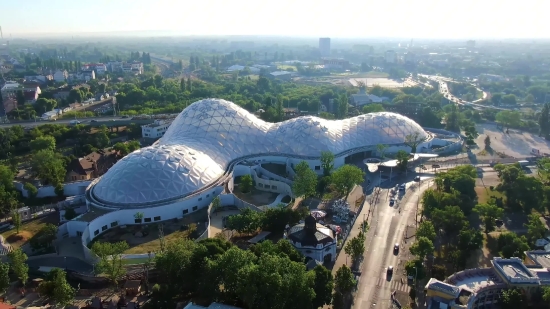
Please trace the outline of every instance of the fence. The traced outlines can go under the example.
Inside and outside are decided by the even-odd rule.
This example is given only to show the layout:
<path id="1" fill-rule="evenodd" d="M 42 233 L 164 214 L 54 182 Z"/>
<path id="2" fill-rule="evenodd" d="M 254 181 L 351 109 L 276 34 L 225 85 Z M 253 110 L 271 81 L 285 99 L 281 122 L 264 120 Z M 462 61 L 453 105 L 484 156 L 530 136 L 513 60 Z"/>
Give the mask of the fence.
<path id="1" fill-rule="evenodd" d="M 213 206 L 211 202 L 208 206 L 207 212 L 208 220 L 206 223 L 207 225 L 205 231 L 195 239 L 195 242 L 198 242 L 209 237 L 209 232 L 211 220 L 211 216 L 213 208 Z"/>

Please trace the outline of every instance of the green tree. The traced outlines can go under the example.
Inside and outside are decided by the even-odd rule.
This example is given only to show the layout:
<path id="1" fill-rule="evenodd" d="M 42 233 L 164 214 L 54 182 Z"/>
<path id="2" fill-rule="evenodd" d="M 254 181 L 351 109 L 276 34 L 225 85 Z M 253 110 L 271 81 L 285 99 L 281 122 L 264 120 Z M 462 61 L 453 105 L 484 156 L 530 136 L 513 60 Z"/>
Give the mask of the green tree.
<path id="1" fill-rule="evenodd" d="M 35 176 L 45 183 L 55 185 L 62 184 L 66 174 L 66 170 L 63 161 L 59 155 L 52 152 L 48 150 L 40 150 L 33 155 L 31 161 L 31 168 Z"/>
<path id="2" fill-rule="evenodd" d="M 486 135 L 485 140 L 484 138 L 485 149 L 490 149 L 491 147 L 491 139 L 489 135 Z"/>
<path id="3" fill-rule="evenodd" d="M 385 158 L 385 154 L 386 150 L 388 147 L 388 145 L 382 144 L 377 144 L 376 148 L 378 153 L 382 160 L 383 159 Z"/>
<path id="4" fill-rule="evenodd" d="M 546 102 L 543 106 L 543 107 L 539 116 L 539 118 L 540 136 L 546 136 L 550 134 L 550 104 Z"/>
<path id="5" fill-rule="evenodd" d="M 436 237 L 436 232 L 434 227 L 431 221 L 427 220 L 425 220 L 419 224 L 418 228 L 416 232 L 416 236 L 417 238 L 424 237 L 432 241 L 432 243 L 435 239 Z"/>
<path id="6" fill-rule="evenodd" d="M 253 186 L 253 180 L 251 176 L 251 175 L 246 174 L 248 175 L 243 175 L 240 180 L 239 189 L 240 187 L 241 192 L 246 193 L 250 192 Z"/>
<path id="7" fill-rule="evenodd" d="M 9 264 L 7 263 L 0 262 L 0 293 L 5 294 L 7 290 L 10 286 L 9 269 Z M 332 276 L 331 274 L 331 278 L 332 280 Z M 330 291 L 329 294 L 330 296 Z"/>
<path id="8" fill-rule="evenodd" d="M 24 188 L 27 192 L 29 198 L 33 199 L 37 196 L 38 192 L 38 189 L 31 183 L 27 182 L 26 184 L 25 182 Z"/>
<path id="9" fill-rule="evenodd" d="M 118 282 L 126 272 L 122 256 L 123 252 L 127 250 L 129 247 L 125 240 L 116 243 L 102 242 L 98 241 L 93 244 L 91 249 L 93 253 L 100 257 L 95 269 L 97 272 L 105 274 L 115 286 L 119 283 Z"/>
<path id="10" fill-rule="evenodd" d="M 411 153 L 416 153 L 418 145 L 420 145 L 425 139 L 425 138 L 421 136 L 420 132 L 416 131 L 418 132 L 415 132 L 406 136 L 405 135 L 405 139 L 404 144 L 410 147 L 411 147 Z"/>
<path id="11" fill-rule="evenodd" d="M 43 136 L 35 139 L 31 141 L 29 145 L 33 153 L 35 153 L 41 150 L 55 151 L 56 146 L 56 142 L 54 137 L 50 136 Z"/>
<path id="12" fill-rule="evenodd" d="M 330 305 L 332 298 L 332 291 L 334 287 L 334 281 L 332 273 L 328 269 L 321 265 L 318 265 L 312 270 L 315 275 L 314 285 L 315 297 L 312 303 L 312 308 L 317 308 L 322 307 L 325 305 Z"/>
<path id="13" fill-rule="evenodd" d="M 407 169 L 409 157 L 409 154 L 403 150 L 399 150 L 396 154 L 397 164 L 398 168 L 403 171 L 404 171 Z"/>
<path id="14" fill-rule="evenodd" d="M 29 242 L 31 247 L 35 250 L 46 249 L 52 246 L 54 241 L 57 239 L 57 226 L 53 224 L 48 223 L 43 227 L 31 238 Z"/>
<path id="15" fill-rule="evenodd" d="M 257 212 L 248 208 L 243 208 L 239 214 L 230 216 L 227 219 L 227 228 L 231 230 L 235 230 L 240 233 L 250 234 L 258 230 L 262 219 L 261 215 Z"/>
<path id="16" fill-rule="evenodd" d="M 212 204 L 212 209 L 214 213 L 218 212 L 221 208 L 221 201 L 218 195 L 213 199 Z"/>
<path id="17" fill-rule="evenodd" d="M 12 270 L 17 277 L 24 286 L 28 279 L 28 274 L 29 268 L 26 263 L 27 259 L 27 255 L 20 249 L 22 248 L 18 248 L 8 253 L 8 257 Z"/>
<path id="18" fill-rule="evenodd" d="M 513 289 L 504 290 L 502 293 L 500 301 L 501 305 L 503 309 L 515 309 L 524 307 L 524 306 L 527 301 L 523 293 L 520 289 L 516 288 L 511 288 Z"/>
<path id="19" fill-rule="evenodd" d="M 347 118 L 348 114 L 348 108 L 349 104 L 347 94 L 341 94 L 338 101 L 338 117 L 339 119 L 343 119 Z"/>
<path id="20" fill-rule="evenodd" d="M 355 166 L 351 165 L 344 165 L 334 171 L 331 177 L 333 184 L 338 191 L 343 195 L 347 197 L 355 185 L 363 184 L 365 174 L 361 169 Z"/>
<path id="21" fill-rule="evenodd" d="M 58 268 L 54 268 L 47 274 L 45 280 L 41 282 L 38 288 L 39 293 L 42 295 L 52 299 L 60 305 L 64 307 L 70 303 L 76 294 L 76 290 L 69 285 L 66 279 L 66 274 L 63 270 Z"/>
<path id="22" fill-rule="evenodd" d="M 382 104 L 368 104 L 364 106 L 363 105 L 362 112 L 365 114 L 372 113 L 381 112 L 385 111 L 384 106 L 383 108 Z"/>
<path id="23" fill-rule="evenodd" d="M 34 105 L 34 110 L 40 115 L 46 112 L 51 111 L 57 106 L 57 101 L 53 99 L 39 98 L 38 98 Z M 70 102 L 73 103 L 75 102 Z"/>
<path id="24" fill-rule="evenodd" d="M 120 155 L 125 156 L 129 153 L 129 149 L 126 143 L 122 142 L 119 142 L 115 144 L 114 143 L 113 148 L 114 150 L 120 153 Z"/>
<path id="25" fill-rule="evenodd" d="M 460 207 L 456 206 L 446 206 L 442 209 L 435 209 L 432 213 L 432 222 L 437 230 L 442 230 L 448 235 L 457 235 L 459 231 L 467 225 L 467 221 L 466 217 Z"/>
<path id="26" fill-rule="evenodd" d="M 504 214 L 504 210 L 495 205 L 491 204 L 478 204 L 473 209 L 481 218 L 485 228 L 485 234 L 495 230 L 495 220 L 502 218 L 503 214 Z"/>
<path id="27" fill-rule="evenodd" d="M 66 208 L 64 216 L 65 218 L 65 220 L 71 220 L 78 216 L 74 208 Z"/>
<path id="28" fill-rule="evenodd" d="M 516 234 L 512 232 L 508 232 L 500 234 L 497 240 L 497 247 L 500 254 L 503 258 L 509 258 L 513 257 L 524 258 L 524 252 L 529 250 L 529 246 L 527 240 L 525 236 L 521 236 L 521 237 Z"/>
<path id="29" fill-rule="evenodd" d="M 365 236 L 361 231 L 357 236 L 348 241 L 344 248 L 344 252 L 351 257 L 355 264 L 356 263 L 362 258 L 365 250 Z"/>
<path id="30" fill-rule="evenodd" d="M 322 166 L 324 176 L 330 176 L 331 173 L 334 167 L 334 158 L 335 160 L 334 154 L 328 151 L 324 151 L 320 153 L 322 154 L 320 159 L 321 163 L 321 168 Z"/>
<path id="31" fill-rule="evenodd" d="M 12 221 L 17 233 L 18 234 L 22 225 L 22 219 L 20 214 L 18 210 L 14 207 L 12 210 Z"/>
<path id="32" fill-rule="evenodd" d="M 417 256 L 422 260 L 427 256 L 434 253 L 435 248 L 432 241 L 426 237 L 417 237 L 416 241 L 411 245 L 410 250 L 412 254 Z"/>
<path id="33" fill-rule="evenodd" d="M 530 243 L 534 243 L 537 239 L 543 239 L 546 235 L 547 229 L 545 225 L 541 220 L 540 216 L 537 213 L 533 213 L 528 216 L 528 222 L 523 225 L 528 228 L 527 229 L 527 239 Z"/>
<path id="34" fill-rule="evenodd" d="M 356 285 L 356 281 L 352 272 L 350 268 L 343 264 L 337 271 L 334 278 L 334 285 L 335 291 L 340 293 L 343 295 L 349 295 L 354 289 Z"/>
<path id="35" fill-rule="evenodd" d="M 504 126 L 508 128 L 513 127 L 517 127 L 520 125 L 521 119 L 521 115 L 518 111 L 514 111 L 504 110 L 496 114 L 496 121 L 500 123 Z"/>
<path id="36" fill-rule="evenodd" d="M 543 290 L 543 295 L 542 297 L 545 302 L 550 303 L 550 287 L 544 287 Z"/>
<path id="37" fill-rule="evenodd" d="M 305 200 L 310 197 L 315 195 L 316 191 L 317 183 L 317 174 L 311 169 L 306 161 L 302 161 L 295 167 L 296 173 L 292 186 L 292 191 L 296 197 L 304 197 Z"/>

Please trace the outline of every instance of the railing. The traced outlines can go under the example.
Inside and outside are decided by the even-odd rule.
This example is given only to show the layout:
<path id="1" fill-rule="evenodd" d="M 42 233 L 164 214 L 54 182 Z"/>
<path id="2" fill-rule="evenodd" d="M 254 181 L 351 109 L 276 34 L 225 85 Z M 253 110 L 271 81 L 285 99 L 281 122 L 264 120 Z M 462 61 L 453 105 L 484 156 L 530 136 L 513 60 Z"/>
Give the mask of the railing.
<path id="1" fill-rule="evenodd" d="M 273 179 L 277 181 L 283 182 L 289 185 L 292 185 L 293 182 L 290 180 L 284 177 L 271 172 L 267 170 L 260 165 L 257 167 L 259 170 L 259 171 L 261 174 Z"/>

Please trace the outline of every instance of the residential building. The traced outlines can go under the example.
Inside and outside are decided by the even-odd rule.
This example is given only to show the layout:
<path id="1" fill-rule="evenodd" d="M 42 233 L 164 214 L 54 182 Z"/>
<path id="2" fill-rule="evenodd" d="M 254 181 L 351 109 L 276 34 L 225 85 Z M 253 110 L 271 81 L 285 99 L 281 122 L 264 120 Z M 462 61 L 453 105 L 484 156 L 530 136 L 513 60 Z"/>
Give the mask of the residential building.
<path id="1" fill-rule="evenodd" d="M 67 80 L 68 78 L 68 72 L 65 70 L 57 70 L 53 75 L 53 77 L 54 81 L 59 82 L 63 82 Z"/>
<path id="2" fill-rule="evenodd" d="M 247 68 L 249 69 L 251 73 L 256 74 L 257 74 L 260 72 L 260 68 L 254 67 L 255 66 L 250 67 L 239 65 L 232 65 L 225 70 L 228 72 L 230 72 L 241 71 Z"/>
<path id="3" fill-rule="evenodd" d="M 53 80 L 53 76 L 51 75 L 35 75 L 33 76 L 25 76 L 24 78 L 26 82 L 37 82 L 41 84 L 44 84 L 51 80 Z"/>
<path id="4" fill-rule="evenodd" d="M 39 95 L 37 91 L 35 90 L 24 90 L 25 103 L 28 104 L 34 104 L 38 98 Z"/>
<path id="5" fill-rule="evenodd" d="M 109 61 L 107 64 L 108 69 L 112 72 L 116 72 L 122 70 L 122 64 L 124 64 L 120 61 Z"/>
<path id="6" fill-rule="evenodd" d="M 92 63 L 88 64 L 85 64 L 81 66 L 81 70 L 83 71 L 87 71 L 91 70 L 95 71 L 96 74 L 103 74 L 107 71 L 107 67 L 105 64 L 101 63 Z"/>
<path id="7" fill-rule="evenodd" d="M 95 78 L 95 74 L 94 70 L 90 69 L 88 70 L 82 70 L 79 75 L 79 80 L 83 80 L 87 81 L 94 80 Z"/>
<path id="8" fill-rule="evenodd" d="M 287 71 L 275 71 L 270 73 L 266 76 L 272 79 L 283 80 L 287 80 L 285 81 L 291 80 L 292 76 L 292 73 Z"/>
<path id="9" fill-rule="evenodd" d="M 11 112 L 12 110 L 17 109 L 18 105 L 17 102 L 13 96 L 11 96 L 3 99 L 3 106 L 0 106 L 0 117 L 4 116 L 6 114 Z"/>
<path id="10" fill-rule="evenodd" d="M 503 292 L 508 289 L 517 288 L 529 299 L 544 287 L 550 286 L 550 252 L 543 250 L 525 252 L 526 257 L 525 262 L 515 257 L 508 259 L 496 257 L 491 261 L 491 267 L 483 268 L 469 269 L 455 273 L 443 281 L 432 278 L 428 282 L 424 289 L 426 296 L 427 309 L 447 308 L 456 309 L 473 309 L 490 307 L 499 302 Z"/>
<path id="11" fill-rule="evenodd" d="M 385 52 L 385 54 L 384 58 L 386 63 L 390 63 L 392 64 L 397 62 L 397 55 L 395 51 L 393 50 L 389 50 Z"/>
<path id="12" fill-rule="evenodd" d="M 20 84 L 14 81 L 6 81 L 6 83 L 2 87 L 0 90 L 3 97 L 4 98 L 10 97 L 11 96 L 15 96 L 18 90 L 23 90 L 23 86 Z"/>
<path id="13" fill-rule="evenodd" d="M 331 39 L 329 38 L 319 38 L 319 50 L 321 57 L 329 57 L 331 53 Z"/>
<path id="14" fill-rule="evenodd" d="M 327 227 L 317 223 L 315 218 L 311 215 L 304 219 L 304 222 L 288 229 L 284 234 L 284 238 L 289 240 L 292 245 L 307 258 L 323 263 L 324 262 L 333 262 L 336 258 L 336 250 L 337 238 L 334 231 Z"/>
<path id="15" fill-rule="evenodd" d="M 344 70 L 350 67 L 349 61 L 343 59 L 331 58 L 323 58 L 322 61 L 322 65 L 323 65 L 325 69 L 331 69 Z"/>
<path id="16" fill-rule="evenodd" d="M 373 103 L 381 103 L 388 100 L 386 99 L 388 98 L 378 97 L 378 96 L 366 93 L 366 91 L 364 87 L 362 87 L 357 94 L 352 94 L 351 97 L 351 104 L 357 107 Z"/>
<path id="17" fill-rule="evenodd" d="M 143 63 L 138 61 L 135 61 L 129 64 L 131 64 L 131 71 L 136 74 L 143 74 Z"/>
<path id="18" fill-rule="evenodd" d="M 70 162 L 67 168 L 66 180 L 67 182 L 94 179 L 101 176 L 106 173 L 108 169 L 116 163 L 118 159 L 118 154 L 115 150 L 109 149 L 101 149 L 91 153 L 84 157 L 76 159 Z"/>
<path id="19" fill-rule="evenodd" d="M 172 122 L 172 120 L 155 120 L 154 123 L 141 126 L 142 130 L 142 137 L 153 138 L 159 138 L 163 136 L 169 127 Z"/>

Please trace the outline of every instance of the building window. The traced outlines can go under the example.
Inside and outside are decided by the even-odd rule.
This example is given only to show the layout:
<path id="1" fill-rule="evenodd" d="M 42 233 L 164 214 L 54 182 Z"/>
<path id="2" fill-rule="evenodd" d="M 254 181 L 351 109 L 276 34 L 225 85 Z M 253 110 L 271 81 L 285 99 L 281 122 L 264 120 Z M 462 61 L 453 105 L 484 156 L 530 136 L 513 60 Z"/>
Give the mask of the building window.
<path id="1" fill-rule="evenodd" d="M 103 226 L 102 227 L 102 231 L 104 231 L 108 229 L 108 227 L 109 226 L 105 225 Z"/>
<path id="2" fill-rule="evenodd" d="M 117 223 L 119 222 L 115 221 L 110 224 L 112 226 L 110 227 L 115 227 L 119 224 Z"/>
<path id="3" fill-rule="evenodd" d="M 154 216 L 154 221 L 160 221 L 161 219 L 161 217 L 160 216 L 156 216 L 155 218 Z"/>
<path id="4" fill-rule="evenodd" d="M 83 233 L 84 232 L 78 231 L 77 231 L 76 235 L 77 233 L 77 237 L 82 237 Z"/>
<path id="5" fill-rule="evenodd" d="M 77 176 L 71 176 L 71 178 L 73 181 L 77 180 Z"/>
<path id="6" fill-rule="evenodd" d="M 142 223 L 142 219 L 135 219 L 135 223 L 138 224 Z"/>
<path id="7" fill-rule="evenodd" d="M 198 208 L 198 206 L 193 206 L 192 211 L 196 211 Z"/>
<path id="8" fill-rule="evenodd" d="M 315 170 L 317 170 L 317 171 L 321 169 L 321 167 L 319 166 L 315 166 Z"/>
<path id="9" fill-rule="evenodd" d="M 189 212 L 188 209 L 184 209 L 186 210 L 183 210 L 183 213 L 184 215 L 188 213 Z"/>
<path id="10" fill-rule="evenodd" d="M 265 185 L 265 189 L 270 189 L 270 185 Z"/>
<path id="11" fill-rule="evenodd" d="M 99 230 L 95 230 L 94 232 L 94 236 L 97 236 L 99 234 Z"/>
<path id="12" fill-rule="evenodd" d="M 202 198 L 199 198 L 198 201 L 202 201 Z"/>
<path id="13" fill-rule="evenodd" d="M 273 184 L 272 188 L 273 190 L 277 190 L 277 186 L 274 186 Z"/>
<path id="14" fill-rule="evenodd" d="M 263 184 L 262 183 L 258 183 L 259 187 L 262 188 L 263 188 Z"/>
<path id="15" fill-rule="evenodd" d="M 144 218 L 144 222 L 147 222 L 145 223 L 150 222 L 152 221 L 151 218 Z"/>
<path id="16" fill-rule="evenodd" d="M 208 195 L 207 193 L 206 198 L 209 198 L 209 194 Z"/>

